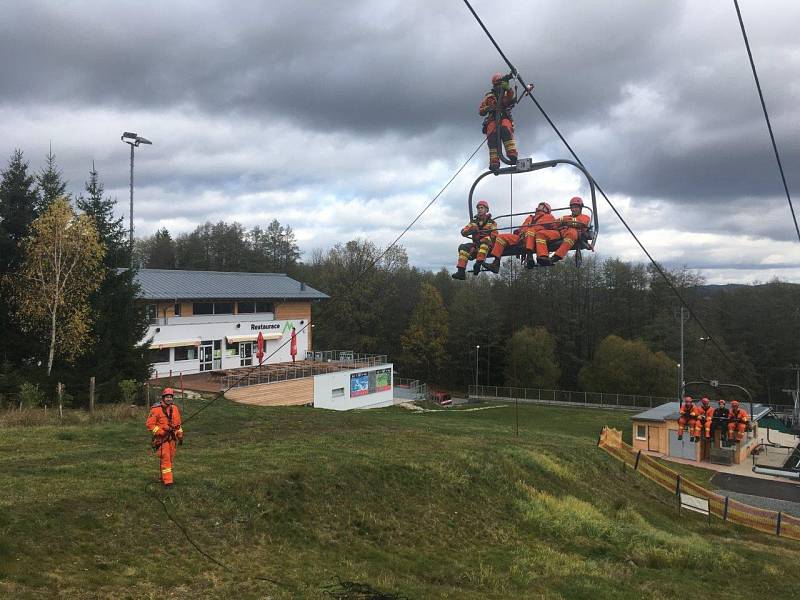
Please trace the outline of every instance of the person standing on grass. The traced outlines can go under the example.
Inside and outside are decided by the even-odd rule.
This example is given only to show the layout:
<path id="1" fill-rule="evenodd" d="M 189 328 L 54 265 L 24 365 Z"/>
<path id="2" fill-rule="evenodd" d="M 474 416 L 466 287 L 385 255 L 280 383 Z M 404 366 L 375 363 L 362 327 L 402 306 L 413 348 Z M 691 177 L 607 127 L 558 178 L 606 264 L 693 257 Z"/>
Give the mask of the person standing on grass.
<path id="1" fill-rule="evenodd" d="M 155 452 L 159 454 L 160 464 L 160 476 L 162 484 L 166 487 L 173 486 L 173 475 L 172 470 L 173 460 L 176 450 L 176 445 L 182 445 L 184 434 L 181 424 L 180 410 L 173 404 L 174 392 L 172 388 L 165 388 L 162 392 L 161 402 L 152 406 L 146 422 L 146 426 L 153 436 L 152 444 Z"/>

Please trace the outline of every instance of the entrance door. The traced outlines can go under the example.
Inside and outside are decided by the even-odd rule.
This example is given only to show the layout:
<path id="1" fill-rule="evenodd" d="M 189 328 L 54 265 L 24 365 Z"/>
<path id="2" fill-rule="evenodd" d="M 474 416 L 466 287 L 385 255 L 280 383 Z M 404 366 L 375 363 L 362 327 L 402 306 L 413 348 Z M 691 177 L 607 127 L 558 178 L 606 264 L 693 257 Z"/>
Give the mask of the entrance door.
<path id="1" fill-rule="evenodd" d="M 653 451 L 661 452 L 660 445 L 660 436 L 661 428 L 648 426 L 648 430 L 647 434 L 648 438 L 648 450 Z"/>
<path id="2" fill-rule="evenodd" d="M 212 370 L 213 360 L 213 343 L 210 341 L 202 341 L 199 350 L 200 371 L 203 372 Z"/>
<path id="3" fill-rule="evenodd" d="M 213 370 L 220 370 L 222 367 L 222 340 L 213 340 Z"/>
<path id="4" fill-rule="evenodd" d="M 252 366 L 253 348 L 253 342 L 240 342 L 239 344 L 240 366 Z"/>
<path id="5" fill-rule="evenodd" d="M 669 456 L 688 459 L 691 460 L 696 460 L 696 443 L 689 441 L 690 437 L 687 432 L 685 432 L 682 440 L 678 440 L 678 434 L 677 430 L 669 430 Z"/>

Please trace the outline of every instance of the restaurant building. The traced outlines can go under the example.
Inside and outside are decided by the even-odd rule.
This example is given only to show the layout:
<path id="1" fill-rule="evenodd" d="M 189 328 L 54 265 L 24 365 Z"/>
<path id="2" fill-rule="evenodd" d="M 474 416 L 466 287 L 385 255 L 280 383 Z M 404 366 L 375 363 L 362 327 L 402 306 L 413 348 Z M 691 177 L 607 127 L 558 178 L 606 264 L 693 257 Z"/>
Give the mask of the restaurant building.
<path id="1" fill-rule="evenodd" d="M 141 269 L 135 276 L 140 288 L 140 300 L 145 303 L 150 323 L 146 339 L 150 340 L 150 355 L 155 377 L 181 373 L 188 374 L 251 366 L 258 363 L 256 356 L 256 341 L 261 332 L 265 342 L 265 365 L 291 361 L 290 342 L 293 328 L 296 333 L 298 359 L 305 358 L 306 352 L 312 350 L 311 306 L 314 301 L 328 299 L 327 295 L 283 274 Z"/>

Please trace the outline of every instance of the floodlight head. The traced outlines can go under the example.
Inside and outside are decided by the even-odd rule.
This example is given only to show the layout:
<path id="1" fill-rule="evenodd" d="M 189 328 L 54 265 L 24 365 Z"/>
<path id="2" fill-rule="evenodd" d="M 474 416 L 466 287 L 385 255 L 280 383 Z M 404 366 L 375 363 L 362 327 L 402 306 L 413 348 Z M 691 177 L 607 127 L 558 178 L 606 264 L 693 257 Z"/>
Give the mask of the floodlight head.
<path id="1" fill-rule="evenodd" d="M 131 145 L 136 146 L 143 144 L 152 145 L 151 141 L 135 133 L 131 132 L 124 132 L 121 137 L 122 141 Z"/>
<path id="2" fill-rule="evenodd" d="M 139 136 L 137 136 L 136 140 L 137 144 L 141 143 L 143 144 L 152 145 L 151 141 L 143 137 Z"/>
<path id="3" fill-rule="evenodd" d="M 121 135 L 121 140 L 124 141 L 127 139 L 130 139 L 135 141 L 138 137 L 139 136 L 135 133 L 129 132 L 123 132 L 122 137 Z"/>

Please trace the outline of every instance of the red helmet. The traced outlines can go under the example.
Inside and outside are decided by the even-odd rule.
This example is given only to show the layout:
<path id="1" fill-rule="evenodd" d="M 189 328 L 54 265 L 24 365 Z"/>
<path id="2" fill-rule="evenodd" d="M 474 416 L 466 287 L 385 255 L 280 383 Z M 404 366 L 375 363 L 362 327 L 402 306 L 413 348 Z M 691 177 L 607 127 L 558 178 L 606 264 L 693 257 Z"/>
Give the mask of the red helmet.
<path id="1" fill-rule="evenodd" d="M 574 206 L 578 206 L 583 207 L 584 203 L 581 197 L 575 197 L 571 198 L 569 205 L 570 207 Z"/>
<path id="2" fill-rule="evenodd" d="M 710 402 L 709 398 L 707 397 L 703 397 L 701 401 L 703 405 L 708 405 Z"/>
<path id="3" fill-rule="evenodd" d="M 162 398 L 166 396 L 174 396 L 174 392 L 172 388 L 168 387 L 163 389 L 162 394 L 161 393 Z"/>
<path id="4" fill-rule="evenodd" d="M 726 402 L 724 399 L 719 399 L 718 403 L 719 403 L 720 406 L 725 406 Z"/>
<path id="5" fill-rule="evenodd" d="M 739 401 L 737 400 L 733 400 L 731 403 L 732 408 L 737 408 L 739 405 Z"/>
<path id="6" fill-rule="evenodd" d="M 482 206 L 486 208 L 487 212 L 489 209 L 489 205 L 487 201 L 483 200 L 479 200 L 476 205 L 476 209 Z"/>
<path id="7" fill-rule="evenodd" d="M 537 212 L 539 211 L 539 207 L 544 207 L 543 210 L 544 212 L 549 213 L 551 212 L 551 206 L 546 202 L 541 202 L 537 207 Z"/>
<path id="8" fill-rule="evenodd" d="M 686 397 L 685 395 L 684 402 L 687 403 L 692 403 L 693 401 L 692 397 L 687 395 Z"/>
<path id="9" fill-rule="evenodd" d="M 499 84 L 502 80 L 503 77 L 501 73 L 497 73 L 493 74 L 491 81 L 493 86 Z"/>

